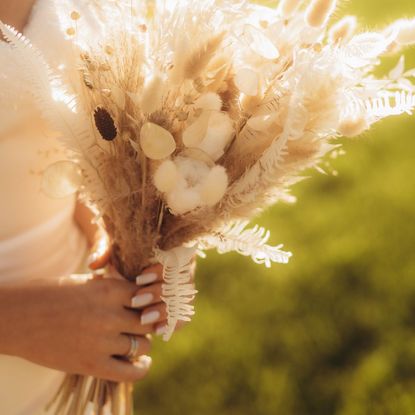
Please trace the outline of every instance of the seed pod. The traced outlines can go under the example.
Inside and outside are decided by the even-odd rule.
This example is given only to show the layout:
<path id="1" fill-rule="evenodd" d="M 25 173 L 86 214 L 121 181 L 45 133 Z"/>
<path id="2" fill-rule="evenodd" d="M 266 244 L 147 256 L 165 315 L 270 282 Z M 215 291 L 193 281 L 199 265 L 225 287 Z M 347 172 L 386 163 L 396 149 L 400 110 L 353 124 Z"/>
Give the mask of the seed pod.
<path id="1" fill-rule="evenodd" d="M 94 112 L 95 125 L 101 136 L 104 140 L 109 141 L 113 141 L 117 136 L 117 129 L 114 120 L 106 109 L 102 107 L 97 107 Z"/>
<path id="2" fill-rule="evenodd" d="M 147 157 L 152 160 L 161 160 L 166 158 L 172 154 L 176 149 L 176 143 L 174 137 L 169 131 L 158 125 L 150 122 L 146 122 L 141 129 L 140 136 L 140 146 L 146 156 Z"/>

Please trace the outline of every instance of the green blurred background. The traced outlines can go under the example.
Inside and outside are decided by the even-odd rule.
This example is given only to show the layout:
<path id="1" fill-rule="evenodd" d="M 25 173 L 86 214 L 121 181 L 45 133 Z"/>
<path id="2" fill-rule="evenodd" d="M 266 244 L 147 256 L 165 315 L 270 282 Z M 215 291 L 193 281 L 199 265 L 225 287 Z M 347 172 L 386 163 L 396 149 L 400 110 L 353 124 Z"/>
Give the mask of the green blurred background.
<path id="1" fill-rule="evenodd" d="M 299 200 L 295 206 L 278 205 L 257 221 L 272 229 L 274 243 L 282 243 L 295 254 L 289 265 L 279 265 L 267 270 L 235 255 L 221 256 L 212 253 L 207 260 L 200 261 L 197 276 L 198 295 L 193 323 L 177 334 L 169 344 L 155 340 L 152 372 L 136 389 L 137 415 L 413 415 L 415 409 L 415 117 L 403 116 L 380 123 L 365 137 L 345 142 L 346 156 L 330 162 L 339 173 L 338 177 L 312 174 L 312 179 L 297 186 L 293 191 Z M 363 27 L 380 27 L 399 17 L 415 15 L 415 0 L 352 0 L 342 3 L 339 14 L 357 13 Z M 406 52 L 408 66 L 415 67 L 415 50 Z M 386 61 L 387 67 L 393 67 L 398 57 Z"/>

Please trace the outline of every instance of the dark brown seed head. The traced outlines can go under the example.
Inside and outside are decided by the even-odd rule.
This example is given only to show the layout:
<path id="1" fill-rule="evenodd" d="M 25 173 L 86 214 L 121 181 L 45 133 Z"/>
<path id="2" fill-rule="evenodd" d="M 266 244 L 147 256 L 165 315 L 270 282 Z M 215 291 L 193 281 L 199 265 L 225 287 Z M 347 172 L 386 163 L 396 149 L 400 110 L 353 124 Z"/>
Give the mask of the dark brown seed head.
<path id="1" fill-rule="evenodd" d="M 104 140 L 109 141 L 114 140 L 117 136 L 117 129 L 115 123 L 113 119 L 107 110 L 101 107 L 97 107 L 94 112 L 94 118 L 96 127 Z"/>

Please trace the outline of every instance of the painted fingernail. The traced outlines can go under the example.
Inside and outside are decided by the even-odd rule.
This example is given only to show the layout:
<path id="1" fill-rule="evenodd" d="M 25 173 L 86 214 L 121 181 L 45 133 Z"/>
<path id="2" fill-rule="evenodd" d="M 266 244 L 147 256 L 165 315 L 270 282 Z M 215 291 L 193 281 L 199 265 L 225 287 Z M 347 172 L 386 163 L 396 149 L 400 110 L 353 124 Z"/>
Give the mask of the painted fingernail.
<path id="1" fill-rule="evenodd" d="M 156 329 L 155 333 L 157 336 L 161 336 L 165 334 L 167 330 L 167 326 L 161 326 Z"/>
<path id="2" fill-rule="evenodd" d="M 141 324 L 144 325 L 151 324 L 157 322 L 160 318 L 160 312 L 158 311 L 151 311 L 147 313 L 144 313 L 141 317 Z"/>
<path id="3" fill-rule="evenodd" d="M 134 299 L 133 297 L 131 304 L 133 308 L 138 308 L 151 304 L 152 300 L 153 302 L 154 297 L 152 293 L 146 293 L 135 296 Z"/>
<path id="4" fill-rule="evenodd" d="M 88 257 L 87 262 L 88 266 L 89 266 L 96 262 L 98 258 L 98 255 L 95 253 L 93 253 Z"/>
<path id="5" fill-rule="evenodd" d="M 152 362 L 152 358 L 151 357 L 146 355 L 142 355 L 139 359 L 135 364 L 137 366 L 141 368 L 147 369 L 151 366 Z"/>
<path id="6" fill-rule="evenodd" d="M 147 273 L 149 274 L 144 274 L 137 277 L 136 280 L 137 285 L 145 285 L 153 283 L 158 279 L 158 275 L 155 273 Z"/>

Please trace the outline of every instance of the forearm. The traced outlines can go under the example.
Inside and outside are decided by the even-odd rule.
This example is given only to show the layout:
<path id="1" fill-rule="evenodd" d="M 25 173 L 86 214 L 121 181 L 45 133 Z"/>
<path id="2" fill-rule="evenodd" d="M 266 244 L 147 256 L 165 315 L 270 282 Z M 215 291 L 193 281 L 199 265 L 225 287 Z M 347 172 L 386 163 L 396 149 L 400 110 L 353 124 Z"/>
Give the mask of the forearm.
<path id="1" fill-rule="evenodd" d="M 26 330 L 25 321 L 27 321 L 27 312 L 31 309 L 31 305 L 27 303 L 27 298 L 24 298 L 24 291 L 21 286 L 8 286 L 4 287 L 0 287 L 0 354 L 13 355 L 19 355 L 19 347 L 22 341 L 22 335 Z"/>
<path id="2" fill-rule="evenodd" d="M 33 6 L 36 0 L 0 0 L 0 20 L 16 28 L 17 30 L 22 31 L 27 23 Z"/>

